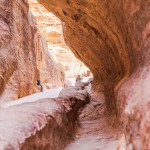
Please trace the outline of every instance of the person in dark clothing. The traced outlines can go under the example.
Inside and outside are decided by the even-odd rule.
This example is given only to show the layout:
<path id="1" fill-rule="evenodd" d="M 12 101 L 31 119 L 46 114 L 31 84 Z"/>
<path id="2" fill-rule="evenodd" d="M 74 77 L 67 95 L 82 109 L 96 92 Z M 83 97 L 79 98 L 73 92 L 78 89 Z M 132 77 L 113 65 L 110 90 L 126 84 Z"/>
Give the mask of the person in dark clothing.
<path id="1" fill-rule="evenodd" d="M 41 90 L 42 93 L 43 91 L 43 87 L 40 82 L 40 80 L 37 80 L 37 86 L 40 86 Z"/>

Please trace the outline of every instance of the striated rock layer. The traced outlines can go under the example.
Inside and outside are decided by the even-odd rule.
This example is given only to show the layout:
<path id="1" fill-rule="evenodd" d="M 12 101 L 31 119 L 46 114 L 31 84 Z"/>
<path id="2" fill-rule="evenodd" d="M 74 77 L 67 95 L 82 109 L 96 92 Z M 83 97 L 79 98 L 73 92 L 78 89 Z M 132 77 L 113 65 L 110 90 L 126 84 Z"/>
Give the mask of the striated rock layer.
<path id="1" fill-rule="evenodd" d="M 89 70 L 80 60 L 75 57 L 64 41 L 64 39 L 62 31 L 62 24 L 60 20 L 53 14 L 48 11 L 45 7 L 40 4 L 35 0 L 27 0 L 29 1 L 30 9 L 40 29 L 41 33 L 45 38 L 48 44 L 48 47 L 49 51 L 56 62 L 62 64 L 63 69 L 65 73 L 66 77 L 74 77 L 87 71 L 88 70 Z"/>
<path id="2" fill-rule="evenodd" d="M 29 6 L 27 0 L 22 1 L 18 0 L 1 0 L 0 3 L 0 103 L 2 103 L 10 100 L 14 100 L 29 94 L 31 94 L 39 90 L 36 84 L 36 80 L 39 79 L 42 81 L 42 84 L 49 82 L 54 83 L 60 86 L 63 84 L 64 74 L 59 67 L 54 61 L 47 51 L 47 46 L 46 42 L 43 38 L 38 30 L 37 26 L 34 21 L 32 15 L 29 11 Z"/>
<path id="3" fill-rule="evenodd" d="M 127 145 L 127 149 L 145 150 L 150 149 L 149 139 L 150 133 L 149 135 L 150 128 L 149 124 L 150 112 L 149 88 L 150 78 L 150 62 L 149 64 L 150 56 L 150 0 L 135 0 L 137 1 L 123 0 L 118 1 L 116 0 L 83 0 L 58 0 L 60 1 L 52 0 L 37 0 L 42 4 L 50 11 L 51 11 L 56 15 L 64 22 L 63 25 L 65 40 L 68 45 L 76 56 L 88 66 L 92 72 L 94 76 L 93 90 L 98 93 L 100 92 L 104 94 L 108 112 L 116 112 L 118 118 L 121 126 L 125 135 Z"/>

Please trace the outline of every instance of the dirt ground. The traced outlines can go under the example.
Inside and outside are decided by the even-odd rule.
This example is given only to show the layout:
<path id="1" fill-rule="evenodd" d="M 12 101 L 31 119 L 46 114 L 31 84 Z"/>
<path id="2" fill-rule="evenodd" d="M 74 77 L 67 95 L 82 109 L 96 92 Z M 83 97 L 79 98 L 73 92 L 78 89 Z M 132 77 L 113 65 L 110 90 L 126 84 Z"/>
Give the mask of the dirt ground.
<path id="1" fill-rule="evenodd" d="M 125 150 L 125 145 L 124 141 L 121 140 L 121 136 L 122 136 L 117 129 L 116 123 L 114 123 L 114 117 L 107 114 L 105 110 L 106 110 L 104 100 L 97 99 L 95 95 L 95 98 L 92 98 L 91 102 L 84 108 L 81 111 L 79 115 L 78 126 L 76 134 L 74 141 L 73 141 L 67 146 L 65 150 Z"/>

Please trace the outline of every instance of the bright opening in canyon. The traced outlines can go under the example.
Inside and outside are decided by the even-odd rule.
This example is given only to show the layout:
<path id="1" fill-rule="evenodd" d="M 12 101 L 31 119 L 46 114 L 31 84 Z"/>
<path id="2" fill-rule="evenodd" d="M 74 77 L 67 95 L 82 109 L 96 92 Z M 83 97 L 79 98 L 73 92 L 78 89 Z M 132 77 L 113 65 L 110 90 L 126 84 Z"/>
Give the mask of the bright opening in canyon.
<path id="1" fill-rule="evenodd" d="M 62 67 L 65 74 L 66 78 L 72 78 L 77 77 L 78 74 L 82 75 L 85 74 L 87 75 L 87 72 L 89 72 L 89 70 L 80 60 L 76 58 L 70 49 L 66 44 L 64 40 L 62 28 L 62 24 L 63 24 L 60 19 L 46 9 L 43 5 L 39 4 L 36 0 L 29 0 L 30 10 L 32 13 L 34 17 L 38 27 L 43 37 L 46 41 L 48 45 L 48 50 L 55 61 L 56 62 Z"/>
<path id="2" fill-rule="evenodd" d="M 8 0 L 1 0 L 0 3 L 0 150 L 104 150 L 150 150 L 150 93 L 149 91 L 150 83 L 150 0 L 94 0 Z"/>

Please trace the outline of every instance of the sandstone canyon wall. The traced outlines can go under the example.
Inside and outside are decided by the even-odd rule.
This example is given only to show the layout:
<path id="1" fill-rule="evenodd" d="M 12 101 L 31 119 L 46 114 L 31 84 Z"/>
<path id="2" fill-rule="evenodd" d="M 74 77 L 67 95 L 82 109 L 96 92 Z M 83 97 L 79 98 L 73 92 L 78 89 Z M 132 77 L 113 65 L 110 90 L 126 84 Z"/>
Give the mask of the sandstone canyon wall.
<path id="1" fill-rule="evenodd" d="M 64 39 L 62 31 L 62 24 L 60 20 L 53 14 L 48 11 L 44 6 L 40 4 L 35 0 L 27 0 L 29 1 L 30 9 L 35 19 L 36 20 L 42 35 L 44 36 L 48 44 L 48 48 L 52 56 L 56 62 L 62 64 L 63 69 L 65 73 L 66 77 L 74 77 L 87 71 L 88 70 L 89 70 L 82 62 L 75 57 L 69 48 L 64 41 Z"/>
<path id="2" fill-rule="evenodd" d="M 63 84 L 64 74 L 54 61 L 47 51 L 47 46 L 46 42 L 43 38 L 38 30 L 37 26 L 33 19 L 32 15 L 29 11 L 29 5 L 27 0 L 1 0 L 0 3 L 0 103 L 2 103 L 10 100 L 14 100 L 24 96 L 41 90 L 36 86 L 36 80 L 39 79 L 41 80 L 43 84 L 47 82 L 54 83 L 60 86 Z"/>
<path id="3" fill-rule="evenodd" d="M 150 94 L 149 90 L 150 80 L 150 11 L 150 0 L 135 0 L 137 1 L 123 0 L 118 1 L 116 0 L 84 0 L 86 1 L 78 0 L 58 0 L 60 1 L 52 0 L 37 0 L 42 4 L 50 11 L 60 18 L 63 22 L 63 25 L 65 40 L 68 45 L 76 56 L 88 66 L 94 75 L 94 80 L 93 89 L 95 92 L 104 94 L 107 107 L 107 110 L 112 113 L 115 112 L 118 118 L 126 140 L 127 149 L 132 150 L 146 150 L 150 149 L 149 139 L 150 123 L 150 99 L 149 101 Z"/>

